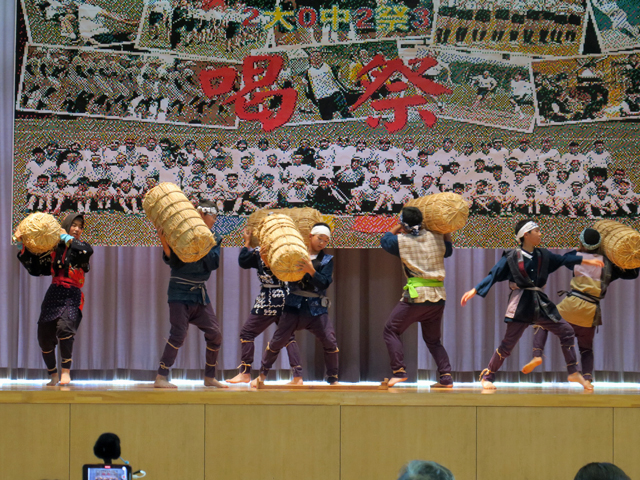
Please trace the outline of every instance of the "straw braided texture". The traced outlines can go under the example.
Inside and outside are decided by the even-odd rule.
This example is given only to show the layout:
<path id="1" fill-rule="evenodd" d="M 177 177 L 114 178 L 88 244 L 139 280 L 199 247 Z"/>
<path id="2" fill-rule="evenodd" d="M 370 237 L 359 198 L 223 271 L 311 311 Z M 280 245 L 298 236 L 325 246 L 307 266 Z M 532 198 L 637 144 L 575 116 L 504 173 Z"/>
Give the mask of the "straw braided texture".
<path id="1" fill-rule="evenodd" d="M 179 258 L 186 263 L 194 262 L 204 257 L 216 244 L 214 237 L 196 209 L 182 192 L 179 187 L 169 182 L 165 182 L 150 190 L 146 195 L 143 201 L 143 207 L 148 217 L 156 228 L 161 227 L 169 245 Z"/>
<path id="2" fill-rule="evenodd" d="M 624 269 L 632 269 L 640 267 L 640 233 L 632 228 L 613 220 L 602 220 L 595 223 L 594 228 L 602 235 L 602 247 L 606 256 L 618 267 Z"/>
<path id="3" fill-rule="evenodd" d="M 287 215 L 274 213 L 263 218 L 257 230 L 257 236 L 261 247 L 266 257 L 268 265 L 276 277 L 283 281 L 292 282 L 301 280 L 304 274 L 297 265 L 300 261 L 309 259 L 308 250 L 299 231 L 291 218 Z"/>
<path id="4" fill-rule="evenodd" d="M 468 204 L 461 195 L 445 192 L 417 198 L 409 201 L 405 206 L 417 207 L 423 213 L 423 227 L 435 233 L 444 234 L 450 233 L 460 229 L 466 224 L 469 214 L 469 208 Z"/>
<path id="5" fill-rule="evenodd" d="M 35 254 L 41 254 L 52 251 L 60 241 L 61 225 L 55 217 L 49 214 L 39 212 L 28 215 L 19 225 L 22 244 L 31 252 Z"/>
<path id="6" fill-rule="evenodd" d="M 310 231 L 315 223 L 323 222 L 323 216 L 318 210 L 307 207 L 302 208 L 266 209 L 257 210 L 250 215 L 247 222 L 247 228 L 252 230 L 251 246 L 255 248 L 259 243 L 257 236 L 257 228 L 266 216 L 272 213 L 276 213 L 286 215 L 290 217 L 299 231 L 306 246 L 309 247 L 309 239 Z"/>

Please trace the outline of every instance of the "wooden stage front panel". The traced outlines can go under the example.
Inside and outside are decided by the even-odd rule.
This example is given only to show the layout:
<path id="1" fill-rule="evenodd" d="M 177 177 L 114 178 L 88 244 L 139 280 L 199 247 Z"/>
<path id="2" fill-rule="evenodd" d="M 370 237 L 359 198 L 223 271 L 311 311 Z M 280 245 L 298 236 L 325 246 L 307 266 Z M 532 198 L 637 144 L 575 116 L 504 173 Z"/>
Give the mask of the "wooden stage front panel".
<path id="1" fill-rule="evenodd" d="M 395 480 L 402 465 L 412 459 L 436 460 L 452 470 L 457 480 L 571 479 L 582 465 L 594 461 L 615 462 L 632 478 L 640 478 L 640 456 L 636 455 L 640 437 L 640 388 L 597 388 L 594 394 L 585 393 L 576 387 L 509 387 L 490 394 L 478 388 L 457 387 L 446 391 L 402 387 L 387 391 L 311 390 L 252 390 L 242 386 L 220 391 L 191 386 L 174 391 L 154 390 L 148 383 L 125 387 L 106 385 L 45 388 L 6 384 L 0 388 L 0 478 L 8 480 L 81 480 L 81 464 L 97 462 L 91 448 L 100 434 L 109 430 L 120 435 L 123 457 L 136 469 L 146 470 L 148 480 L 202 479 L 247 480 Z"/>

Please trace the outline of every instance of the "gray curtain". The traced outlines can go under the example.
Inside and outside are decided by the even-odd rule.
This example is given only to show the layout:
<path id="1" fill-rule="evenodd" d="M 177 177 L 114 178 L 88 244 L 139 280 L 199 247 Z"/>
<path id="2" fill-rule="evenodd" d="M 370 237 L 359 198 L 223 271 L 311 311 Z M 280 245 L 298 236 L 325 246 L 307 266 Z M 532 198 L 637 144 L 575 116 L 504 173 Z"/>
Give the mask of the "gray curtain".
<path id="1" fill-rule="evenodd" d="M 160 248 L 129 248 L 97 247 L 85 285 L 86 305 L 74 352 L 74 379 L 153 379 L 169 328 L 166 298 L 168 268 L 161 260 Z M 30 278 L 15 258 L 17 251 L 10 244 L 14 91 L 13 83 L 15 7 L 11 1 L 0 2 L 2 49 L 0 95 L 0 300 L 0 376 L 15 378 L 43 378 L 45 373 L 36 336 L 36 324 L 42 299 L 49 284 L 49 278 Z M 330 293 L 333 303 L 331 314 L 336 326 L 340 351 L 341 378 L 346 381 L 378 381 L 391 373 L 381 331 L 387 316 L 400 297 L 403 281 L 399 259 L 378 250 L 341 249 L 335 252 L 335 278 Z M 459 298 L 487 273 L 502 253 L 494 250 L 460 249 L 446 262 L 448 299 L 444 321 L 444 340 L 458 381 L 471 381 L 485 366 L 504 333 L 503 316 L 509 289 L 504 284 L 496 286 L 486 299 L 474 298 L 466 308 L 459 307 Z M 597 380 L 638 380 L 640 357 L 635 354 L 635 347 L 640 339 L 640 327 L 636 322 L 640 308 L 640 282 L 619 281 L 612 286 L 603 305 L 605 323 L 595 340 Z M 223 248 L 221 267 L 207 285 L 223 329 L 224 339 L 219 363 L 223 376 L 233 374 L 240 361 L 239 331 L 258 291 L 258 281 L 253 272 L 240 270 L 237 263 L 238 248 Z M 204 363 L 205 341 L 196 329 L 192 329 L 175 365 L 174 378 L 201 378 Z M 405 335 L 406 354 L 411 378 L 435 379 L 434 365 L 414 325 Z M 306 379 L 321 379 L 323 375 L 322 351 L 309 333 L 301 332 L 299 336 Z M 542 372 L 529 376 L 528 381 L 563 379 L 564 367 L 558 341 L 550 337 Z M 531 334 L 529 330 L 506 363 L 500 380 L 520 380 L 518 369 L 531 355 Z M 552 276 L 547 288 L 553 300 L 556 291 L 567 288 L 571 272 L 564 270 Z M 256 341 L 256 365 L 274 327 Z M 284 354 L 276 366 L 274 378 L 289 367 Z"/>

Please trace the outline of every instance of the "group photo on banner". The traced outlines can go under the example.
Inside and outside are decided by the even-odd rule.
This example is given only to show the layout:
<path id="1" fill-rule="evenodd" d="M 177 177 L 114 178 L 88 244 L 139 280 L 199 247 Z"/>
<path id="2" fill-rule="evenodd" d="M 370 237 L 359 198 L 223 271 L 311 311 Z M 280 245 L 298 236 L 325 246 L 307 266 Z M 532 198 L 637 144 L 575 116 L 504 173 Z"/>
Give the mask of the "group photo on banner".
<path id="1" fill-rule="evenodd" d="M 242 367 L 231 383 L 250 382 L 253 353 L 244 347 L 274 322 L 279 325 L 266 349 L 259 380 L 263 382 L 281 347 L 287 346 L 296 384 L 303 384 L 298 352 L 291 347 L 296 329 L 308 329 L 323 343 L 328 383 L 338 382 L 337 344 L 328 311 L 333 259 L 324 248 L 381 248 L 401 259 L 407 286 L 383 333 L 393 365 L 388 387 L 408 378 L 398 335 L 414 322 L 422 322 L 424 339 L 437 364 L 442 387 L 452 386 L 451 366 L 441 341 L 444 298 L 444 263 L 455 247 L 507 249 L 488 277 L 462 297 L 462 306 L 476 294 L 484 297 L 493 283 L 509 279 L 511 287 L 505 339 L 480 378 L 487 389 L 526 325 L 537 324 L 536 339 L 550 331 L 565 341 L 592 342 L 606 285 L 615 278 L 635 278 L 640 266 L 638 128 L 633 118 L 640 114 L 639 16 L 625 3 L 571 0 L 536 2 L 466 2 L 368 3 L 226 2 L 215 0 L 130 0 L 117 5 L 103 0 L 21 1 L 18 21 L 12 223 L 20 260 L 32 275 L 54 275 L 43 306 L 37 334 L 53 384 L 68 383 L 72 341 L 82 314 L 82 288 L 93 246 L 161 246 L 172 273 L 169 287 L 172 333 L 160 363 L 157 386 L 171 386 L 166 377 L 191 322 L 204 331 L 207 344 L 205 384 L 226 387 L 213 377 L 222 336 L 204 284 L 220 262 L 221 247 L 241 247 L 240 267 L 256 269 L 263 288 L 242 334 Z M 575 281 L 560 313 L 542 291 L 548 274 L 563 265 L 572 268 Z M 572 347 L 565 352 L 571 379 L 591 389 L 592 361 L 584 358 L 580 375 Z M 545 247 L 564 248 L 581 243 L 580 251 L 562 255 L 539 249 L 543 234 Z M 62 381 L 55 370 L 55 334 L 63 352 Z M 79 309 L 72 315 L 58 303 L 66 297 Z M 192 303 L 199 308 L 178 313 L 177 306 Z M 533 370 L 543 358 L 537 355 L 524 370 Z M 537 279 L 526 269 L 537 263 Z"/>
<path id="2" fill-rule="evenodd" d="M 561 479 L 583 465 L 575 480 L 630 479 L 612 461 L 640 476 L 640 463 L 630 448 L 640 440 L 636 399 L 640 383 L 639 329 L 640 207 L 640 2 L 629 0 L 121 0 L 16 0 L 8 125 L 13 156 L 6 161 L 6 265 L 7 320 L 0 324 L 0 403 L 53 408 L 46 416 L 33 416 L 38 431 L 53 418 L 64 427 L 45 438 L 69 438 L 68 450 L 43 453 L 42 458 L 76 458 L 82 432 L 113 416 L 130 443 L 132 426 L 155 437 L 148 450 L 165 451 L 167 430 L 185 451 L 202 453 L 197 473 L 171 470 L 171 477 L 206 478 L 391 478 L 401 467 L 399 480 L 538 478 Z M 118 435 L 106 433 L 113 456 L 98 442 L 93 452 L 106 463 L 86 466 L 84 480 L 119 479 L 109 464 L 121 455 Z M 0 419 L 31 418 L 26 408 Z M 514 450 L 510 460 L 495 448 L 505 444 Z M 450 465 L 410 460 L 420 454 Z M 146 475 L 122 466 L 128 480 Z M 590 476 L 592 471 L 616 471 L 618 476 Z M 247 452 L 261 451 L 260 461 L 247 461 Z"/>

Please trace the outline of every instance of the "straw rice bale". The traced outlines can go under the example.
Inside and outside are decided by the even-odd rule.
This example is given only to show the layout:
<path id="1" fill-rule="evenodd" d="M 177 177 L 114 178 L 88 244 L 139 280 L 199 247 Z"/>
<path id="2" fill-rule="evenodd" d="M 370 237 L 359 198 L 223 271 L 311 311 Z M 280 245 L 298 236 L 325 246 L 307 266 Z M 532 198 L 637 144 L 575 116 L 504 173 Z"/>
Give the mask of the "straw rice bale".
<path id="1" fill-rule="evenodd" d="M 251 229 L 252 233 L 251 242 L 251 246 L 255 248 L 259 243 L 257 236 L 257 228 L 265 217 L 271 213 L 283 214 L 288 216 L 293 220 L 295 225 L 298 229 L 306 246 L 309 247 L 309 238 L 310 232 L 314 224 L 323 221 L 323 216 L 318 210 L 307 207 L 302 208 L 266 209 L 257 210 L 250 215 L 247 222 L 247 228 Z"/>
<path id="2" fill-rule="evenodd" d="M 257 230 L 258 241 L 266 257 L 269 267 L 276 277 L 283 281 L 292 282 L 301 280 L 304 275 L 298 266 L 298 262 L 309 259 L 308 250 L 299 231 L 290 216 L 276 213 L 264 217 Z"/>
<path id="3" fill-rule="evenodd" d="M 604 251 L 605 255 L 618 267 L 624 269 L 632 269 L 640 267 L 640 233 L 632 228 L 613 220 L 601 220 L 596 222 L 593 228 L 597 230 L 602 236 L 602 240 L 601 247 Z"/>
<path id="4" fill-rule="evenodd" d="M 423 215 L 423 227 L 435 233 L 444 234 L 450 233 L 461 229 L 466 223 L 469 213 L 469 206 L 462 196 L 454 193 L 444 192 L 413 199 L 406 203 L 405 207 L 416 207 L 420 209 Z"/>
<path id="5" fill-rule="evenodd" d="M 179 258 L 186 263 L 194 262 L 204 257 L 216 244 L 214 237 L 196 209 L 182 192 L 179 187 L 169 182 L 160 184 L 149 191 L 143 201 L 143 207 L 148 217 L 156 228 L 161 227 L 169 245 Z"/>
<path id="6" fill-rule="evenodd" d="M 19 225 L 19 229 L 23 245 L 31 252 L 35 254 L 43 254 L 51 251 L 60 243 L 61 226 L 57 219 L 52 215 L 40 212 L 29 214 Z"/>

